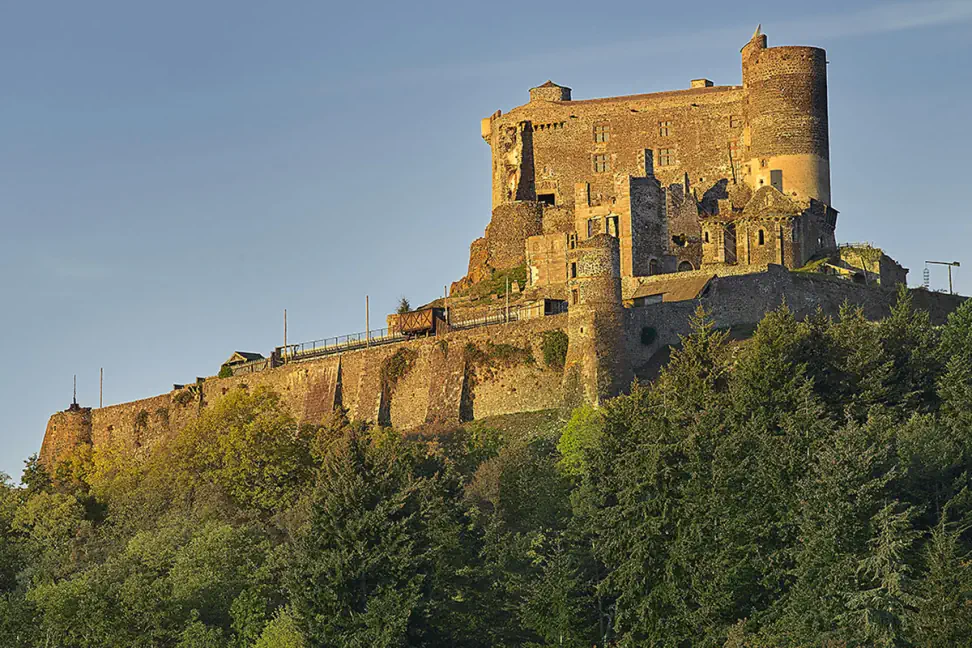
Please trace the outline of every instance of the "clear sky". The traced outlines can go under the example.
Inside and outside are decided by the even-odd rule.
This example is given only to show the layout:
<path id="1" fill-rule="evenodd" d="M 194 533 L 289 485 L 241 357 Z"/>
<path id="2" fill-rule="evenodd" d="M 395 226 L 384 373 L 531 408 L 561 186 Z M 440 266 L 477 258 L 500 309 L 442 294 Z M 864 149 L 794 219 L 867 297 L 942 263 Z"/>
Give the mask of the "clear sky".
<path id="1" fill-rule="evenodd" d="M 911 270 L 911 284 L 920 284 L 924 259 L 969 261 L 956 275 L 958 290 L 972 294 L 972 226 L 966 193 L 972 171 L 972 0 L 877 1 L 617 2 L 355 2 L 216 0 L 37 2 L 3 0 L 0 7 L 0 325 L 4 363 L 0 378 L 0 470 L 19 476 L 23 459 L 40 448 L 47 417 L 70 403 L 75 372 L 81 405 L 98 405 L 98 367 L 105 367 L 105 404 L 146 397 L 215 372 L 234 349 L 268 352 L 282 341 L 282 309 L 288 308 L 292 342 L 364 330 L 364 295 L 371 294 L 373 327 L 403 294 L 416 304 L 435 298 L 466 270 L 469 242 L 481 235 L 490 215 L 489 149 L 479 136 L 479 119 L 526 102 L 529 88 L 550 79 L 572 87 L 575 99 L 684 88 L 703 75 L 719 84 L 740 84 L 739 50 L 760 22 L 772 45 L 815 45 L 828 49 L 833 193 L 840 241 L 874 241 Z M 944 269 L 935 269 L 932 287 L 945 286 Z"/>

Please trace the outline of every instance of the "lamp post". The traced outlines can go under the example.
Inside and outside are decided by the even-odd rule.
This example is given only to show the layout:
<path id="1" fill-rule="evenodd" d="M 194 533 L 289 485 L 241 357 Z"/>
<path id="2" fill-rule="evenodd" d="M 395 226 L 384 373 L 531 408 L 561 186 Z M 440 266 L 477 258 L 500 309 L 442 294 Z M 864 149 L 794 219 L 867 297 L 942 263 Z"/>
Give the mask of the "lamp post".
<path id="1" fill-rule="evenodd" d="M 926 264 L 933 264 L 946 266 L 948 267 L 949 289 L 949 294 L 954 294 L 952 280 L 952 267 L 960 267 L 960 262 L 956 261 L 951 262 L 931 261 L 926 261 Z"/>

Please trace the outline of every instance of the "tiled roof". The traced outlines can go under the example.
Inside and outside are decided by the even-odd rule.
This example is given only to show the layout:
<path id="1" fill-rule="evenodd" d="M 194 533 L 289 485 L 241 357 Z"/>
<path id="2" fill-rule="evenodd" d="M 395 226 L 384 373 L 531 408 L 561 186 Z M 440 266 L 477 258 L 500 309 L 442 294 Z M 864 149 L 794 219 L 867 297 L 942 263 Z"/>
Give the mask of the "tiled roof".
<path id="1" fill-rule="evenodd" d="M 709 274 L 685 276 L 676 273 L 669 275 L 661 275 L 638 287 L 629 299 L 633 299 L 661 294 L 663 302 L 683 301 L 697 298 L 702 291 L 715 275 Z"/>

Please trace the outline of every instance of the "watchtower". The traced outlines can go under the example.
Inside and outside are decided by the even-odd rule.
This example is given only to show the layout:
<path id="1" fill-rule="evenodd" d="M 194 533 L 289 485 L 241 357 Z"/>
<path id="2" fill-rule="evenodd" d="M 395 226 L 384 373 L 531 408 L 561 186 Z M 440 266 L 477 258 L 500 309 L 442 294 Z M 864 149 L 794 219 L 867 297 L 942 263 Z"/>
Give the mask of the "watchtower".
<path id="1" fill-rule="evenodd" d="M 587 402 L 597 405 L 605 399 L 618 395 L 630 385 L 632 374 L 625 348 L 625 312 L 621 296 L 620 267 L 620 251 L 618 239 L 605 233 L 577 243 L 568 251 L 568 284 L 569 295 L 568 328 L 569 343 L 564 376 L 565 397 L 569 403 Z"/>
<path id="2" fill-rule="evenodd" d="M 774 186 L 787 196 L 805 200 L 813 199 L 831 205 L 831 193 L 829 158 L 829 129 L 828 125 L 826 52 L 822 48 L 797 46 L 767 47 L 767 38 L 758 27 L 752 38 L 741 50 L 744 103 L 750 148 L 750 182 L 755 190 L 763 186 Z"/>

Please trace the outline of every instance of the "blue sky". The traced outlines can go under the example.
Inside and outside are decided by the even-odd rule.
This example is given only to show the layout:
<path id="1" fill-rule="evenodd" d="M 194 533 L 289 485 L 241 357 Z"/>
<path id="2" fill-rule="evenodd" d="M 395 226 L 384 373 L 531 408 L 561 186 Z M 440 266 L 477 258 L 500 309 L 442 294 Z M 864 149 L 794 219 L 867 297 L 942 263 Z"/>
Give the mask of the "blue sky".
<path id="1" fill-rule="evenodd" d="M 465 273 L 469 244 L 487 225 L 490 210 L 489 151 L 478 135 L 480 118 L 525 102 L 529 88 L 551 78 L 583 98 L 683 88 L 702 75 L 720 84 L 740 83 L 739 49 L 761 22 L 771 45 L 806 44 L 828 49 L 833 190 L 840 241 L 874 241 L 911 269 L 911 284 L 919 284 L 925 259 L 965 260 L 972 232 L 965 194 L 971 171 L 972 0 L 767 2 L 628 3 L 514 2 L 328 3 L 304 1 L 32 2 L 0 1 L 0 331 L 5 366 L 0 376 L 0 470 L 19 476 L 23 459 L 39 448 L 49 413 L 68 406 L 75 372 L 82 405 L 98 405 L 98 368 L 105 367 L 105 404 L 153 395 L 201 375 L 212 375 L 234 349 L 267 352 L 282 342 L 282 309 L 288 308 L 291 342 L 364 330 L 364 295 L 371 295 L 372 322 L 380 322 L 402 294 L 419 304 Z M 956 273 L 957 289 L 972 294 L 971 266 Z M 935 269 L 933 286 L 944 286 L 944 270 Z"/>

